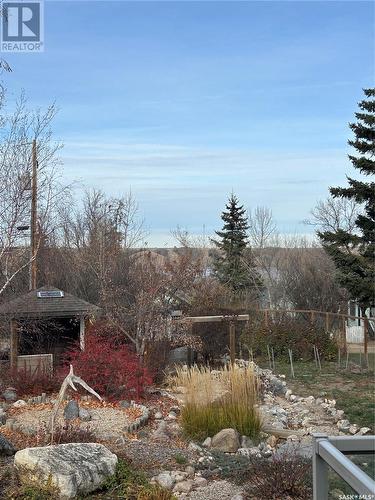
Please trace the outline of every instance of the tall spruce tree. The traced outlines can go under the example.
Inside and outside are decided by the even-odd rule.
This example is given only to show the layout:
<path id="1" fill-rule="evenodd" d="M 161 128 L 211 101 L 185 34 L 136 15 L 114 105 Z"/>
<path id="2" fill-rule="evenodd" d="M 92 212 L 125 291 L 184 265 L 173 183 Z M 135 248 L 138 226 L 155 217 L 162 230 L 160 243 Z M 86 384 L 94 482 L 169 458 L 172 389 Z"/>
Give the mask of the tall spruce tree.
<path id="1" fill-rule="evenodd" d="M 234 292 L 243 292 L 250 289 L 258 289 L 261 285 L 261 280 L 255 269 L 255 265 L 248 245 L 247 231 L 249 227 L 247 220 L 246 211 L 240 203 L 236 196 L 232 193 L 226 205 L 226 210 L 222 212 L 221 218 L 225 222 L 221 231 L 215 231 L 220 240 L 212 240 L 219 252 L 214 262 L 214 269 L 219 281 L 227 286 Z"/>
<path id="2" fill-rule="evenodd" d="M 369 307 L 374 305 L 375 289 L 375 185 L 374 181 L 356 180 L 348 177 L 348 187 L 329 188 L 331 193 L 334 197 L 340 197 L 354 200 L 361 204 L 363 209 L 356 220 L 356 230 L 351 233 L 341 229 L 334 232 L 317 232 L 320 238 L 324 248 L 332 258 L 336 266 L 338 279 L 341 285 L 347 289 L 352 299 L 357 301 L 362 311 Z M 357 155 L 348 155 L 355 169 L 365 176 L 369 176 L 375 173 L 375 88 L 370 89 L 364 89 L 365 99 L 359 102 L 360 111 L 355 114 L 357 122 L 349 125 L 355 135 L 354 139 L 348 141 L 349 145 L 355 148 Z"/>

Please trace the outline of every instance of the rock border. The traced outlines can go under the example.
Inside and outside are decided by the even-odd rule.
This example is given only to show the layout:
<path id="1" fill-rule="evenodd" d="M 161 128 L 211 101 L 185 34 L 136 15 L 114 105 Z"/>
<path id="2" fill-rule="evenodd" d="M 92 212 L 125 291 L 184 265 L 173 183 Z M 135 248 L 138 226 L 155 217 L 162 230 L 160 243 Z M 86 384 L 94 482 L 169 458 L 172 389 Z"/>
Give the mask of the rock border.
<path id="1" fill-rule="evenodd" d="M 138 404 L 131 400 L 130 405 L 133 409 L 134 408 L 138 409 L 142 411 L 142 415 L 135 420 L 135 421 L 124 428 L 124 431 L 130 433 L 134 432 L 142 427 L 146 425 L 150 417 L 150 413 L 149 409 L 145 406 L 140 404 Z"/>

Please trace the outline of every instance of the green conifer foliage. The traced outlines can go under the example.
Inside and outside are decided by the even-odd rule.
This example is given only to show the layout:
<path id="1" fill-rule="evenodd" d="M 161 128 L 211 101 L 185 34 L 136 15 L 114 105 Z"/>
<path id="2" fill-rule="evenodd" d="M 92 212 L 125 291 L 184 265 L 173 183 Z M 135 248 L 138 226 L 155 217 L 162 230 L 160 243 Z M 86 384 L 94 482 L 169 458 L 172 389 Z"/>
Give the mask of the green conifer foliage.
<path id="1" fill-rule="evenodd" d="M 359 104 L 360 111 L 355 114 L 357 121 L 349 125 L 355 136 L 349 143 L 356 151 L 356 155 L 349 155 L 350 160 L 355 168 L 365 177 L 359 180 L 348 177 L 348 187 L 340 187 L 330 188 L 331 194 L 335 197 L 340 197 L 352 199 L 362 204 L 363 209 L 356 221 L 356 230 L 352 234 L 341 229 L 334 232 L 317 232 L 325 249 L 335 262 L 338 280 L 343 287 L 347 289 L 352 299 L 358 302 L 362 310 L 374 305 L 375 288 L 375 182 L 369 178 L 375 173 L 375 88 L 364 89 L 365 97 Z"/>
<path id="2" fill-rule="evenodd" d="M 258 289 L 261 285 L 261 280 L 255 269 L 255 265 L 248 244 L 247 231 L 249 227 L 248 225 L 246 211 L 240 203 L 236 196 L 232 193 L 226 205 L 226 210 L 222 213 L 221 217 L 224 223 L 222 230 L 216 232 L 219 239 L 213 241 L 219 252 L 214 262 L 214 268 L 216 275 L 221 283 L 225 285 L 234 292 L 243 292 Z"/>

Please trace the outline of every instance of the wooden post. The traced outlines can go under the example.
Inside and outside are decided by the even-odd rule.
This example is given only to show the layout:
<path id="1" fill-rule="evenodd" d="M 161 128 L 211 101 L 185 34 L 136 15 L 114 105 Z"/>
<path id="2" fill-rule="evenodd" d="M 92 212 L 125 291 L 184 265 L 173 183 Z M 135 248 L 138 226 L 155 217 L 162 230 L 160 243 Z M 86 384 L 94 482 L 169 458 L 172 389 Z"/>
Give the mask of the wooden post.
<path id="1" fill-rule="evenodd" d="M 16 369 L 17 367 L 18 353 L 18 334 L 17 323 L 13 318 L 10 322 L 10 331 L 11 335 L 10 350 L 10 365 L 12 369 Z"/>
<path id="2" fill-rule="evenodd" d="M 34 139 L 32 143 L 32 182 L 31 205 L 31 222 L 30 226 L 31 236 L 30 244 L 31 248 L 30 276 L 30 290 L 35 290 L 37 287 L 37 250 L 38 246 L 37 239 L 37 161 L 36 140 Z"/>
<path id="3" fill-rule="evenodd" d="M 344 348 L 345 352 L 347 352 L 347 346 L 346 329 L 346 320 L 344 316 L 343 319 L 343 332 Z"/>
<path id="4" fill-rule="evenodd" d="M 230 354 L 230 360 L 232 367 L 235 363 L 235 323 L 234 321 L 230 321 L 229 326 L 229 334 Z"/>
<path id="5" fill-rule="evenodd" d="M 84 316 L 81 316 L 80 319 L 79 339 L 80 344 L 80 348 L 83 352 L 85 348 L 85 335 L 86 325 L 87 321 Z"/>
<path id="6" fill-rule="evenodd" d="M 329 314 L 330 313 L 326 312 L 325 323 L 326 323 L 325 327 L 326 325 L 326 332 L 329 332 Z"/>
<path id="7" fill-rule="evenodd" d="M 367 366 L 368 369 L 368 319 L 365 315 L 364 320 L 364 353 L 365 363 Z"/>

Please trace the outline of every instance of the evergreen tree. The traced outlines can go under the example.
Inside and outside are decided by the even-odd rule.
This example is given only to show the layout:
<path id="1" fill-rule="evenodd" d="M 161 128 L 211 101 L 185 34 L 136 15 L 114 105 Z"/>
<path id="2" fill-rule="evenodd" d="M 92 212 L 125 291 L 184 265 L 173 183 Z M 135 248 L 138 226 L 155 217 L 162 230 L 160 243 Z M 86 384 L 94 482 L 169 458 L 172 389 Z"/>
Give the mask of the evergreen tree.
<path id="1" fill-rule="evenodd" d="M 338 279 L 341 285 L 347 289 L 352 299 L 357 301 L 362 311 L 374 304 L 375 290 L 375 263 L 374 259 L 375 245 L 375 182 L 366 180 L 356 180 L 348 177 L 348 187 L 329 188 L 331 193 L 335 197 L 352 199 L 361 204 L 363 209 L 356 220 L 356 231 L 350 233 L 342 229 L 332 232 L 327 231 L 318 233 L 324 247 L 327 252 L 332 258 L 336 266 Z M 349 125 L 355 135 L 354 139 L 348 141 L 349 145 L 355 148 L 357 155 L 349 155 L 350 160 L 355 168 L 363 175 L 368 176 L 375 173 L 375 88 L 364 90 L 366 98 L 359 103 L 360 112 L 355 113 L 357 122 Z"/>
<path id="2" fill-rule="evenodd" d="M 254 264 L 248 244 L 247 231 L 249 227 L 247 221 L 246 210 L 240 205 L 236 196 L 232 193 L 226 205 L 226 210 L 222 213 L 221 218 L 225 222 L 221 231 L 215 231 L 220 240 L 212 240 L 215 245 L 220 251 L 214 262 L 214 269 L 219 281 L 227 286 L 234 292 L 246 291 L 248 289 L 253 289 L 261 286 L 261 281 Z"/>

